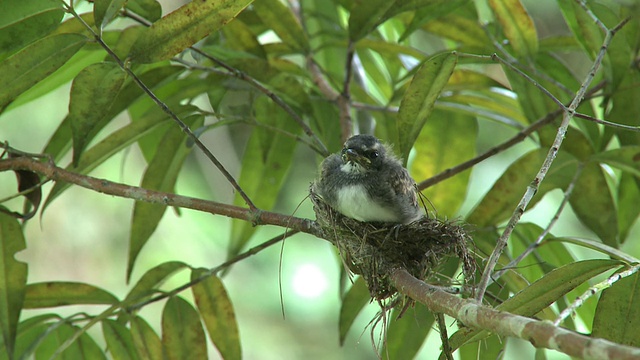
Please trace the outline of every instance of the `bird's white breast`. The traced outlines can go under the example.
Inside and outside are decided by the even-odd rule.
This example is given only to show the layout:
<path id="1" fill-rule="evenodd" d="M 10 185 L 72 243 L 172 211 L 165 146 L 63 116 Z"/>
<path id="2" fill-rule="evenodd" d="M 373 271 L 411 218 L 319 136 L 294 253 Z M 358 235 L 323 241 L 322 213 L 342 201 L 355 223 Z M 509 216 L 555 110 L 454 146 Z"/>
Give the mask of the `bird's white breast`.
<path id="1" fill-rule="evenodd" d="M 400 217 L 397 213 L 390 209 L 383 207 L 371 199 L 365 188 L 361 185 L 348 185 L 338 190 L 337 199 L 337 210 L 345 216 L 361 221 L 398 222 Z"/>

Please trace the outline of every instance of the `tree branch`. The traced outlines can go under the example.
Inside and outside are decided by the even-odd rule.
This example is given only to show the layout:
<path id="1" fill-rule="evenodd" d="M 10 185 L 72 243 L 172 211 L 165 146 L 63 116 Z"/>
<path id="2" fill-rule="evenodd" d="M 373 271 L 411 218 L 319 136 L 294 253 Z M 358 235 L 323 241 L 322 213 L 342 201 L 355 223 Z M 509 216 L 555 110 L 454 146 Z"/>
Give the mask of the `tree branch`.
<path id="1" fill-rule="evenodd" d="M 480 305 L 472 300 L 462 299 L 442 291 L 415 278 L 403 269 L 397 269 L 391 273 L 391 279 L 398 291 L 425 305 L 430 310 L 436 313 L 443 313 L 459 320 L 467 326 L 484 329 L 502 336 L 516 337 L 531 342 L 535 347 L 553 349 L 569 355 L 585 359 L 604 360 L 628 360 L 640 358 L 640 349 L 619 344 L 603 339 L 589 337 L 554 325 L 549 321 L 541 321 L 492 309 L 488 307 Z"/>
<path id="2" fill-rule="evenodd" d="M 353 61 L 355 53 L 354 43 L 350 40 L 347 47 L 347 52 L 345 68 L 345 77 L 342 91 L 338 99 L 338 106 L 340 113 L 340 121 L 342 140 L 344 143 L 353 134 L 353 125 L 351 116 L 350 101 L 350 95 L 351 93 L 350 88 L 353 69 Z"/>
<path id="3" fill-rule="evenodd" d="M 91 190 L 106 194 L 145 202 L 191 209 L 249 221 L 254 225 L 274 225 L 315 235 L 319 234 L 316 229 L 315 221 L 257 209 L 249 209 L 236 206 L 163 192 L 127 185 L 76 173 L 61 168 L 50 162 L 43 162 L 27 157 L 23 156 L 0 160 L 0 171 L 14 170 L 26 170 L 38 173 L 51 180 L 68 182 Z"/>

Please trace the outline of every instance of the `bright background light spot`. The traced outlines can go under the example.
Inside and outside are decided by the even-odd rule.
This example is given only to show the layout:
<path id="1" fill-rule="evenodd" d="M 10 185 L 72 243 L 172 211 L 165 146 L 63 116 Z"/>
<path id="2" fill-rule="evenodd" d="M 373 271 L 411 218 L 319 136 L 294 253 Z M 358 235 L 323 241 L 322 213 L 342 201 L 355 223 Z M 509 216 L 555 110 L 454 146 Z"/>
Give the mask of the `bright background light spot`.
<path id="1" fill-rule="evenodd" d="M 322 270 L 316 264 L 305 264 L 298 267 L 294 273 L 292 283 L 294 292 L 301 297 L 306 298 L 315 298 L 320 296 L 328 289 L 328 282 L 326 277 Z"/>

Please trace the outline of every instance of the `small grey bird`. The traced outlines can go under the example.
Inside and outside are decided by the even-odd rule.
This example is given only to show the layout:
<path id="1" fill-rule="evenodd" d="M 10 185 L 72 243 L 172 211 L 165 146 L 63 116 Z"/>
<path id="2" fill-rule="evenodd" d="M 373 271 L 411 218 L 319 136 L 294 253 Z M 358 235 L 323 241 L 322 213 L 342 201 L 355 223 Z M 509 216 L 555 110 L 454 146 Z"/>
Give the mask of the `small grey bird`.
<path id="1" fill-rule="evenodd" d="M 345 216 L 364 222 L 386 222 L 402 224 L 407 224 L 422 218 L 424 214 L 418 203 L 418 194 L 416 183 L 387 146 L 371 135 L 355 135 L 346 141 L 340 154 L 332 154 L 322 162 L 320 178 L 314 184 L 315 191 L 322 197 L 327 204 Z"/>

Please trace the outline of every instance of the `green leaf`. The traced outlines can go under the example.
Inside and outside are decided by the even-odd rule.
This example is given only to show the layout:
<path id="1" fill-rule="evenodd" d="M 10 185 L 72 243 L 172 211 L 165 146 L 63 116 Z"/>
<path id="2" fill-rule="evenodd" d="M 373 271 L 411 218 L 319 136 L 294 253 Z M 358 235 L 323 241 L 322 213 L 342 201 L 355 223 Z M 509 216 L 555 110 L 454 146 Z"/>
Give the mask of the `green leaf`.
<path id="1" fill-rule="evenodd" d="M 114 132 L 99 143 L 83 153 L 81 158 L 77 167 L 68 166 L 67 169 L 73 169 L 74 172 L 84 174 L 88 173 L 116 153 L 148 133 L 158 126 L 165 123 L 169 120 L 165 113 L 159 110 Z M 68 183 L 61 183 L 59 182 L 55 184 L 43 206 L 43 208 L 47 207 L 54 199 L 70 186 Z"/>
<path id="2" fill-rule="evenodd" d="M 466 94 L 455 94 L 441 99 L 435 104 L 436 109 L 445 109 L 495 121 L 518 129 L 522 128 L 522 124 L 527 124 L 527 120 L 524 116 L 517 100 L 507 95 L 496 93 L 492 91 L 482 91 L 472 92 L 466 91 Z M 470 83 L 466 83 L 459 86 L 467 89 L 474 85 Z M 492 86 L 488 84 L 480 84 L 477 86 Z"/>
<path id="3" fill-rule="evenodd" d="M 4 84 L 0 90 L 0 111 L 4 109 L 9 103 L 19 95 L 40 81 L 48 76 L 65 63 L 86 43 L 87 38 L 81 35 L 73 34 L 60 34 L 46 37 L 33 43 L 6 59 L 0 63 L 0 84 Z"/>
<path id="4" fill-rule="evenodd" d="M 150 63 L 169 59 L 195 43 L 211 33 L 216 31 L 235 18 L 253 0 L 206 0 L 204 1 L 194 1 L 187 4 L 170 13 L 154 23 L 138 40 L 134 45 L 130 54 L 131 61 L 141 63 Z"/>
<path id="5" fill-rule="evenodd" d="M 618 260 L 623 261 L 629 264 L 640 262 L 640 259 L 632 256 L 618 249 L 605 244 L 599 241 L 591 240 L 582 238 L 572 237 L 560 237 L 550 239 L 550 241 L 557 241 L 570 243 L 574 244 L 603 253 L 612 258 Z"/>
<path id="6" fill-rule="evenodd" d="M 593 321 L 593 327 L 592 336 L 609 340 L 619 344 L 637 347 L 640 347 L 640 332 L 637 331 L 637 325 L 640 320 L 640 274 L 639 272 L 615 282 L 610 288 L 604 290 L 599 300 L 595 315 Z"/>
<path id="7" fill-rule="evenodd" d="M 629 173 L 621 173 L 618 189 L 617 200 L 618 214 L 618 225 L 621 243 L 624 243 L 628 238 L 631 229 L 640 214 L 640 207 L 637 205 L 640 204 L 640 187 L 635 177 Z"/>
<path id="8" fill-rule="evenodd" d="M 131 332 L 134 345 L 141 360 L 162 360 L 163 358 L 162 344 L 160 338 L 147 322 L 142 318 L 138 316 L 131 319 Z"/>
<path id="9" fill-rule="evenodd" d="M 360 51 L 365 50 L 369 50 L 374 51 L 387 58 L 396 58 L 399 54 L 408 55 L 420 61 L 424 61 L 426 57 L 425 53 L 420 51 L 415 48 L 396 43 L 389 42 L 376 39 L 371 39 L 367 38 L 359 41 L 356 45 L 356 49 Z"/>
<path id="10" fill-rule="evenodd" d="M 94 15 L 95 23 L 99 25 L 99 29 L 102 29 L 108 25 L 114 18 L 118 16 L 118 13 L 123 7 L 128 0 L 94 0 Z"/>
<path id="11" fill-rule="evenodd" d="M 595 163 L 588 163 L 584 168 L 576 184 L 569 201 L 576 215 L 584 225 L 596 233 L 601 240 L 606 244 L 613 247 L 618 247 L 619 243 L 617 238 L 618 232 L 616 207 L 607 183 L 604 173 L 599 164 Z"/>
<path id="12" fill-rule="evenodd" d="M 42 308 L 81 304 L 100 304 L 111 305 L 116 304 L 120 301 L 114 295 L 107 291 L 89 284 L 76 282 L 43 282 L 29 284 L 26 289 L 25 303 L 24 308 Z"/>
<path id="13" fill-rule="evenodd" d="M 425 30 L 430 32 L 439 33 L 445 28 L 444 24 L 449 24 L 449 30 L 443 34 L 446 38 L 450 35 L 457 36 L 465 32 L 476 32 L 479 36 L 472 41 L 476 42 L 486 40 L 486 36 L 482 31 L 478 32 L 477 29 L 481 30 L 477 20 L 473 21 L 469 18 L 464 18 L 458 15 L 463 5 L 469 4 L 470 0 L 431 0 L 423 2 L 427 3 L 417 8 L 411 21 L 406 27 L 405 31 L 398 40 L 399 43 L 405 40 L 413 33 L 421 27 Z M 396 13 L 398 5 L 403 6 L 397 2 L 395 6 L 388 10 L 388 16 L 390 12 Z M 455 14 L 447 15 L 455 10 L 459 10 Z"/>
<path id="14" fill-rule="evenodd" d="M 579 4 L 572 0 L 559 0 L 558 3 L 566 22 L 573 33 L 575 38 L 577 39 L 591 59 L 595 58 L 597 52 L 602 44 L 604 37 L 600 30 L 591 17 L 583 10 Z"/>
<path id="15" fill-rule="evenodd" d="M 561 267 L 550 272 L 540 279 L 502 303 L 496 309 L 502 311 L 529 317 L 534 316 L 560 298 L 579 285 L 598 275 L 621 265 L 618 260 L 608 260 L 598 259 L 574 262 Z M 456 349 L 472 339 L 477 340 L 487 337 L 489 332 L 482 330 L 474 330 L 470 331 L 459 331 L 449 338 L 452 348 Z"/>
<path id="16" fill-rule="evenodd" d="M 394 5 L 394 1 L 384 0 L 354 0 L 354 3 L 350 13 L 348 25 L 349 33 L 349 37 L 352 42 L 356 42 L 374 30 L 382 21 L 387 20 L 381 17 Z"/>
<path id="17" fill-rule="evenodd" d="M 24 359 L 31 358 L 37 347 L 44 339 L 44 332 L 48 330 L 50 326 L 56 323 L 59 323 L 60 317 L 54 314 L 44 314 L 28 318 L 28 319 L 21 321 L 18 327 L 18 332 L 13 353 L 13 359 Z M 0 340 L 0 358 L 4 360 L 10 359 L 11 354 L 9 353 L 4 342 Z"/>
<path id="18" fill-rule="evenodd" d="M 291 165 L 296 144 L 295 139 L 280 132 L 262 127 L 254 127 L 243 157 L 241 174 L 238 182 L 240 186 L 258 208 L 268 210 L 273 207 L 281 190 L 282 185 Z M 278 106 L 266 97 L 260 97 L 255 100 L 254 107 L 256 121 L 267 126 L 298 135 L 300 127 Z M 228 256 L 232 256 L 238 253 L 246 243 L 256 229 L 250 222 L 234 219 L 232 225 L 231 245 L 228 249 Z M 246 205 L 243 199 L 236 192 L 235 205 Z"/>
<path id="19" fill-rule="evenodd" d="M 3 2 L 3 10 L 0 16 L 0 54 L 10 52 L 20 48 L 37 39 L 44 37 L 58 27 L 63 17 L 64 13 L 61 2 L 53 0 L 33 0 L 29 1 L 17 1 L 10 4 Z"/>
<path id="20" fill-rule="evenodd" d="M 399 359 L 404 358 L 409 359 L 414 358 L 420 348 L 424 342 L 432 327 L 434 322 L 434 318 L 433 313 L 422 304 L 417 304 L 411 309 L 407 309 L 407 312 L 399 319 L 399 313 L 396 309 L 388 316 L 395 321 L 391 321 L 388 329 L 386 345 L 381 354 L 389 354 L 388 359 Z"/>
<path id="21" fill-rule="evenodd" d="M 192 287 L 193 296 L 210 338 L 224 359 L 241 359 L 242 357 L 238 326 L 232 303 L 227 293 L 221 280 L 215 276 L 209 276 L 205 279 Z M 194 280 L 203 275 L 206 270 L 198 269 L 192 272 L 191 279 Z"/>
<path id="22" fill-rule="evenodd" d="M 15 254 L 25 249 L 26 246 L 21 227 L 17 220 L 4 212 L 0 212 L 0 328 L 2 335 L 2 343 L 5 347 L 9 358 L 12 357 L 14 350 L 14 344 L 16 340 L 18 322 L 24 302 L 28 268 L 27 264 L 20 262 L 15 259 Z M 0 207 L 1 210 L 7 210 L 3 207 Z"/>
<path id="23" fill-rule="evenodd" d="M 347 335 L 356 318 L 366 304 L 371 301 L 371 296 L 366 283 L 362 277 L 358 277 L 351 287 L 344 296 L 340 309 L 339 322 L 339 333 L 340 345 L 343 346 Z"/>
<path id="24" fill-rule="evenodd" d="M 161 144 L 147 168 L 140 185 L 142 188 L 166 192 L 173 192 L 179 173 L 187 156 L 193 148 L 187 146 L 187 134 L 177 126 L 172 126 L 166 133 L 160 143 Z M 136 258 L 157 227 L 166 209 L 164 205 L 137 201 L 134 205 L 130 235 L 127 271 L 127 279 L 130 278 Z M 198 128 L 204 124 L 204 115 L 194 115 L 183 119 L 184 123 L 191 128 Z"/>
<path id="25" fill-rule="evenodd" d="M 63 65 L 46 78 L 40 81 L 24 92 L 8 105 L 6 109 L 7 110 L 21 106 L 52 92 L 61 86 L 70 82 L 81 70 L 94 63 L 101 62 L 104 58 L 104 52 L 93 50 L 87 50 L 87 46 L 76 53 Z"/>
<path id="26" fill-rule="evenodd" d="M 124 302 L 129 304 L 133 301 L 141 301 L 159 291 L 159 286 L 171 276 L 178 271 L 188 267 L 188 265 L 182 262 L 176 261 L 171 261 L 160 264 L 145 272 L 145 273 L 127 295 Z"/>
<path id="27" fill-rule="evenodd" d="M 114 320 L 108 319 L 102 320 L 102 331 L 110 354 L 114 360 L 135 360 L 139 359 L 133 340 L 132 335 L 128 328 Z"/>
<path id="28" fill-rule="evenodd" d="M 519 0 L 489 0 L 489 4 L 502 28 L 505 35 L 518 57 L 530 57 L 536 54 L 538 50 L 538 39 L 534 23 L 533 21 Z"/>
<path id="29" fill-rule="evenodd" d="M 126 74 L 117 64 L 104 62 L 90 65 L 79 73 L 72 83 L 69 107 L 69 118 L 73 139 L 73 163 L 77 166 L 81 153 L 103 125 L 99 124 L 104 118 L 123 85 Z"/>
<path id="30" fill-rule="evenodd" d="M 70 148 L 72 143 L 72 137 L 69 117 L 66 117 L 53 134 L 42 152 L 51 155 L 56 162 L 62 160 L 63 157 Z M 138 101 L 142 97 L 143 92 L 135 82 L 129 80 L 123 87 L 109 109 L 108 114 L 105 115 L 104 119 L 111 119 Z M 174 66 L 163 66 L 151 69 L 139 75 L 140 80 L 149 88 L 153 90 L 162 83 L 171 80 L 185 68 Z M 138 118 L 132 115 L 132 121 L 137 122 Z M 19 97 L 16 102 L 21 101 Z"/>
<path id="31" fill-rule="evenodd" d="M 261 0 L 253 2 L 253 6 L 254 10 L 258 16 L 266 26 L 277 34 L 284 43 L 293 49 L 304 53 L 308 52 L 309 48 L 308 40 L 306 34 L 290 9 L 279 0 Z"/>
<path id="32" fill-rule="evenodd" d="M 550 305 L 571 290 L 595 276 L 622 265 L 618 260 L 595 259 L 575 262 L 565 265 L 550 272 L 542 278 L 507 300 L 496 308 L 501 311 L 505 311 L 525 316 L 533 316 Z"/>
<path id="33" fill-rule="evenodd" d="M 422 129 L 414 147 L 416 152 L 413 161 L 410 166 L 411 173 L 415 179 L 426 179 L 475 156 L 477 131 L 477 123 L 474 117 L 440 110 L 434 110 L 431 115 L 430 119 Z M 465 199 L 470 171 L 466 171 L 423 191 L 439 216 L 453 217 Z"/>
<path id="34" fill-rule="evenodd" d="M 162 9 L 160 3 L 155 0 L 129 0 L 126 5 L 127 9 L 128 9 L 148 20 L 154 22 L 161 18 L 162 13 Z"/>
<path id="35" fill-rule="evenodd" d="M 394 144 L 399 151 L 405 163 L 406 163 L 409 153 L 414 143 L 418 137 L 423 126 L 431 113 L 435 102 L 444 87 L 447 83 L 457 63 L 457 54 L 453 53 L 442 53 L 433 56 L 426 60 L 417 71 L 412 80 L 403 98 L 399 108 L 397 123 L 399 138 L 398 143 Z"/>
<path id="36" fill-rule="evenodd" d="M 451 11 L 470 0 L 463 1 L 453 0 L 395 0 L 393 5 L 387 12 L 384 17 L 385 20 L 403 12 L 415 10 L 418 11 L 425 8 L 435 13 Z"/>
<path id="37" fill-rule="evenodd" d="M 172 297 L 167 302 L 164 308 L 162 316 L 162 342 L 166 358 L 170 360 L 195 359 L 207 359 L 207 346 L 205 335 L 197 311 L 185 300 L 180 297 Z"/>
<path id="38" fill-rule="evenodd" d="M 619 88 L 611 97 L 611 103 L 615 104 L 607 115 L 607 120 L 617 123 L 640 127 L 640 101 L 637 100 L 640 98 L 640 87 L 634 85 L 640 83 L 640 73 L 636 71 L 626 73 L 628 74 L 623 80 Z M 615 132 L 622 145 L 636 145 L 640 143 L 640 133 L 623 129 L 616 129 Z"/>
<path id="39" fill-rule="evenodd" d="M 509 82 L 513 89 L 513 93 L 517 94 L 518 100 L 522 109 L 522 113 L 527 117 L 529 123 L 532 123 L 547 116 L 548 114 L 557 109 L 557 105 L 530 82 L 514 72 L 510 69 L 503 67 Z M 549 132 L 554 129 L 549 128 Z"/>
<path id="40" fill-rule="evenodd" d="M 621 146 L 620 148 L 606 151 L 592 155 L 591 158 L 594 161 L 604 163 L 612 166 L 636 176 L 636 177 L 640 177 L 640 146 L 637 145 Z"/>
<path id="41" fill-rule="evenodd" d="M 59 324 L 54 328 L 45 325 L 40 328 L 41 334 L 46 336 L 36 350 L 35 355 L 35 359 L 51 359 L 61 346 L 70 338 L 80 331 L 79 327 L 66 324 Z M 81 336 L 55 358 L 64 359 L 106 359 L 104 354 L 93 338 L 84 332 Z"/>
<path id="42" fill-rule="evenodd" d="M 391 74 L 389 72 L 388 63 L 379 60 L 379 57 L 376 57 L 374 53 L 368 49 L 358 50 L 356 52 L 358 58 L 362 64 L 362 67 L 366 75 L 370 80 L 367 89 L 372 92 L 380 93 L 379 98 L 386 99 L 390 99 L 392 96 L 394 91 L 392 81 L 390 81 Z M 352 92 L 351 97 L 357 100 L 363 100 L 357 90 L 358 89 L 357 85 L 352 87 Z"/>
<path id="43" fill-rule="evenodd" d="M 466 221 L 479 227 L 494 226 L 510 217 L 523 195 L 526 188 L 534 178 L 548 153 L 547 149 L 537 149 L 526 154 L 510 165 L 480 202 L 468 216 Z M 563 188 L 567 186 L 575 171 L 575 159 L 561 152 L 555 160 L 537 194 L 529 204 L 530 208 L 549 190 L 559 187 Z"/>

